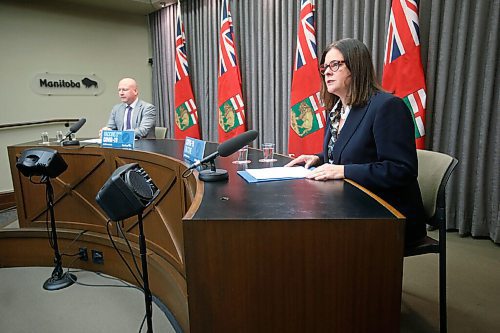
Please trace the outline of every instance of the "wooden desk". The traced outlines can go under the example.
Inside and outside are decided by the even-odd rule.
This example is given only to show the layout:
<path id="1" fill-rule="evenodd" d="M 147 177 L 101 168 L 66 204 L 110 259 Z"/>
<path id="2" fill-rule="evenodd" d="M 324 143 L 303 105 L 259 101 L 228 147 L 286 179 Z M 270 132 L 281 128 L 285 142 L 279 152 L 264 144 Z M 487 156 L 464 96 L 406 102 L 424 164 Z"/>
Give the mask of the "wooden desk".
<path id="1" fill-rule="evenodd" d="M 399 332 L 404 226 L 402 216 L 392 213 L 379 202 L 354 184 L 342 181 L 320 182 L 301 180 L 248 184 L 235 173 L 241 167 L 231 163 L 232 157 L 216 159 L 218 167 L 229 171 L 229 181 L 217 183 L 201 183 L 194 176 L 184 179 L 180 176 L 185 169 L 182 157 L 183 142 L 176 140 L 140 140 L 135 151 L 118 150 L 89 147 L 72 150 L 56 147 L 70 168 L 53 182 L 56 200 L 55 213 L 63 251 L 73 252 L 80 247 L 98 248 L 104 251 L 104 266 L 77 261 L 71 266 L 103 271 L 134 283 L 111 247 L 105 231 L 106 218 L 95 202 L 95 195 L 117 166 L 137 161 L 149 174 L 161 191 L 161 196 L 144 213 L 145 234 L 148 242 L 151 291 L 168 306 L 184 331 L 197 332 Z M 1 266 L 32 265 L 52 266 L 52 252 L 46 241 L 44 187 L 33 185 L 15 169 L 15 158 L 30 144 L 8 147 L 21 228 L 13 232 L 0 231 Z M 137 255 L 137 218 L 123 222 Z M 249 149 L 250 168 L 270 166 L 258 162 L 260 151 Z M 275 166 L 284 164 L 288 159 L 279 155 Z M 207 151 L 215 151 L 216 144 L 208 144 Z M 88 231 L 73 242 L 82 230 Z M 69 263 L 66 258 L 63 264 L 66 268 Z"/>

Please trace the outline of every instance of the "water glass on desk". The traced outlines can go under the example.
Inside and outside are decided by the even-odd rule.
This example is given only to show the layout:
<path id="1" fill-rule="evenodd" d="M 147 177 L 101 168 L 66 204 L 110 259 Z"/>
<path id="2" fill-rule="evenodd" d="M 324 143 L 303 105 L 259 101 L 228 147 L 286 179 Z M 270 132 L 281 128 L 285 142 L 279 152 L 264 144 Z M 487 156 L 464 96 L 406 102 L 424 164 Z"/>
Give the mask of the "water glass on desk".
<path id="1" fill-rule="evenodd" d="M 50 143 L 49 138 L 48 132 L 45 131 L 41 133 L 41 144 L 48 144 Z"/>
<path id="2" fill-rule="evenodd" d="M 263 158 L 258 160 L 260 161 L 258 162 L 273 162 L 277 161 L 277 160 L 273 158 L 274 152 L 274 148 L 275 144 L 273 143 L 263 143 L 261 147 L 263 154 Z"/>
<path id="3" fill-rule="evenodd" d="M 56 140 L 57 142 L 61 142 L 63 139 L 63 132 L 59 130 L 56 133 Z"/>
<path id="4" fill-rule="evenodd" d="M 237 153 L 238 153 L 238 155 L 237 160 L 233 161 L 232 163 L 237 164 L 246 164 L 251 162 L 252 161 L 248 160 L 248 145 L 245 145 L 245 146 L 239 149 Z"/>

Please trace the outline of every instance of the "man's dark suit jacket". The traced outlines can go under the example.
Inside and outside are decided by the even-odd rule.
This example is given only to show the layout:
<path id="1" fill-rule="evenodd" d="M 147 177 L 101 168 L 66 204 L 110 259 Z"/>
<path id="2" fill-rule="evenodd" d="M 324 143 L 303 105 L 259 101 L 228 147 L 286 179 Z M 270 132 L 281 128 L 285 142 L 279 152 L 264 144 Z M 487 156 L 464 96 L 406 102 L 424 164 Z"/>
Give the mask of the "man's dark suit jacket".
<path id="1" fill-rule="evenodd" d="M 366 106 L 352 108 L 343 126 L 333 149 L 333 164 L 344 165 L 344 172 L 345 178 L 351 179 L 378 195 L 407 217 L 406 228 L 406 245 L 426 236 L 424 210 L 419 186 L 417 181 L 418 165 L 415 142 L 413 118 L 411 112 L 400 98 L 384 92 L 380 92 L 372 96 Z M 330 120 L 328 116 L 325 131 L 323 160 L 328 163 L 327 148 L 331 136 L 330 129 Z"/>

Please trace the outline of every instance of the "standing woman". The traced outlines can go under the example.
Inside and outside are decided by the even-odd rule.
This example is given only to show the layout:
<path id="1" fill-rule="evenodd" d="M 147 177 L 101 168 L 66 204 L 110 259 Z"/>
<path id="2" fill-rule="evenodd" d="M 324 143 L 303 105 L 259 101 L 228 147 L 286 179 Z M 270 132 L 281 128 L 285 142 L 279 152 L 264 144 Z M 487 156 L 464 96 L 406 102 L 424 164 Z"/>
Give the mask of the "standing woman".
<path id="1" fill-rule="evenodd" d="M 321 60 L 320 71 L 323 78 L 320 97 L 329 113 L 325 130 L 323 153 L 315 155 L 302 155 L 291 161 L 287 166 L 304 163 L 306 168 L 318 166 L 308 174 L 307 178 L 322 181 L 347 178 L 356 182 L 378 195 L 403 214 L 406 218 L 405 245 L 420 241 L 426 235 L 423 203 L 417 179 L 418 164 L 416 152 L 412 114 L 401 99 L 383 91 L 377 82 L 369 50 L 361 41 L 354 39 L 343 39 L 328 46 L 323 53 Z"/>

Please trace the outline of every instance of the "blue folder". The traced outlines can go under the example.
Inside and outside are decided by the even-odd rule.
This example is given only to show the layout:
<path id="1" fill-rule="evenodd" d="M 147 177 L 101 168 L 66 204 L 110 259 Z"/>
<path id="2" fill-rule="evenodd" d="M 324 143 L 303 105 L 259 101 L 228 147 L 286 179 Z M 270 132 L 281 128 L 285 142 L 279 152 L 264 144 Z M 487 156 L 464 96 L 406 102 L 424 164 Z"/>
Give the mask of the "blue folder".
<path id="1" fill-rule="evenodd" d="M 267 182 L 274 181 L 290 180 L 297 179 L 302 179 L 304 178 L 290 177 L 271 178 L 263 179 L 258 179 L 249 174 L 246 170 L 241 170 L 236 172 L 249 183 Z"/>

